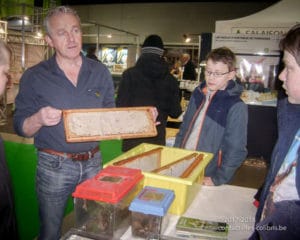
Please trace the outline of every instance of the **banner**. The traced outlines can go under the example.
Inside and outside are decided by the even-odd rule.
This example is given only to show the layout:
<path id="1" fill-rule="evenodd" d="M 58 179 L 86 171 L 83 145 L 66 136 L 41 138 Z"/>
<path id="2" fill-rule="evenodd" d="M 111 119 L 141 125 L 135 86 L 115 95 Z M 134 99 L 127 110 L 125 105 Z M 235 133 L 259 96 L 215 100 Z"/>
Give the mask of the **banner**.
<path id="1" fill-rule="evenodd" d="M 280 58 L 280 52 L 279 47 L 280 35 L 261 35 L 257 34 L 253 35 L 245 34 L 238 34 L 214 33 L 212 39 L 212 49 L 225 46 L 231 49 L 236 54 L 237 60 L 237 77 L 243 84 L 246 90 L 251 90 L 261 92 L 271 91 L 275 89 L 275 81 L 277 77 Z"/>

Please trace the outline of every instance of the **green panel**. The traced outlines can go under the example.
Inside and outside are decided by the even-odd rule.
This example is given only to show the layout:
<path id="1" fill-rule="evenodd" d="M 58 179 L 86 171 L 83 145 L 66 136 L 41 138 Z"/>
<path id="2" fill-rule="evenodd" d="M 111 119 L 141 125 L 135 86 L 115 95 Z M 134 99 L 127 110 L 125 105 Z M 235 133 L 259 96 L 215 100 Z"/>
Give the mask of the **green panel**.
<path id="1" fill-rule="evenodd" d="M 37 161 L 37 157 L 36 150 L 33 144 L 25 144 L 7 141 L 4 141 L 5 152 L 6 158 L 12 181 L 15 203 L 17 221 L 20 240 L 25 240 L 34 239 L 38 234 L 39 226 L 38 211 L 38 207 L 35 189 L 35 178 Z M 71 197 L 70 197 L 67 204 L 65 215 L 69 213 L 73 210 L 73 201 Z"/>
<path id="2" fill-rule="evenodd" d="M 35 190 L 35 179 L 37 160 L 36 150 L 33 144 L 27 144 L 4 140 L 5 153 L 8 166 L 11 175 L 14 194 L 18 228 L 19 230 L 20 240 L 25 240 L 34 239 L 38 234 L 39 225 L 38 214 L 38 207 Z M 122 144 L 122 140 L 108 140 L 104 141 L 101 141 L 100 145 L 104 164 L 122 154 L 121 148 Z M 73 201 L 70 196 L 67 206 L 65 214 L 70 213 L 73 209 Z"/>
<path id="3" fill-rule="evenodd" d="M 115 139 L 117 140 L 108 140 L 102 141 L 100 142 L 100 146 L 102 157 L 103 165 L 122 154 L 122 140 L 121 140 Z"/>
<path id="4" fill-rule="evenodd" d="M 12 180 L 15 202 L 17 221 L 20 238 L 25 240 L 32 239 L 37 236 L 39 224 L 38 221 L 38 210 L 36 197 L 35 190 L 35 173 L 37 160 L 36 151 L 33 145 L 29 144 L 24 144 L 12 142 L 6 142 L 5 140 L 4 144 L 6 157 Z"/>

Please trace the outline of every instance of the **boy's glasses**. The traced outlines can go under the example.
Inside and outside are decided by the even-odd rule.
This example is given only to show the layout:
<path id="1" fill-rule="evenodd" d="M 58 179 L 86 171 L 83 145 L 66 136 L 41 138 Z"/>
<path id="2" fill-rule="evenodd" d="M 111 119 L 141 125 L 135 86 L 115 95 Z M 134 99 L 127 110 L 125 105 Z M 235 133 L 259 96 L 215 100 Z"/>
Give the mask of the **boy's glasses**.
<path id="1" fill-rule="evenodd" d="M 213 72 L 206 70 L 205 71 L 205 75 L 208 76 L 212 76 L 216 78 L 220 78 L 225 75 L 233 71 L 229 71 L 224 73 Z"/>

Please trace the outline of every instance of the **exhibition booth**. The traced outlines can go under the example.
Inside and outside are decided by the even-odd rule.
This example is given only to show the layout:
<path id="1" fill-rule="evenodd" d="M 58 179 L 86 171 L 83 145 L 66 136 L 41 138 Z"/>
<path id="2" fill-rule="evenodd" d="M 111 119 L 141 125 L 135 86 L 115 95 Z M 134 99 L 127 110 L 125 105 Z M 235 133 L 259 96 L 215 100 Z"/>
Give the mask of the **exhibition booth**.
<path id="1" fill-rule="evenodd" d="M 248 157 L 261 158 L 268 163 L 277 137 L 276 103 L 280 86 L 277 79 L 280 66 L 280 53 L 278 46 L 280 38 L 291 26 L 300 21 L 299 16 L 300 2 L 296 0 L 284 0 L 265 10 L 244 18 L 226 21 L 217 21 L 215 30 L 206 41 L 211 43 L 202 43 L 198 50 L 209 51 L 202 46 L 207 46 L 211 49 L 225 45 L 232 48 L 238 59 L 238 73 L 237 77 L 245 87 L 244 101 L 248 104 L 249 113 L 248 136 Z M 190 201 L 185 213 L 171 215 L 169 227 L 161 234 L 176 237 L 174 229 L 180 214 L 192 217 L 215 221 L 227 222 L 230 226 L 228 239 L 240 239 L 247 238 L 253 229 L 254 217 L 256 209 L 252 203 L 256 189 L 226 185 L 218 187 L 206 187 L 197 182 L 200 190 L 194 194 L 194 199 Z M 37 236 L 39 227 L 37 203 L 35 189 L 35 174 L 37 162 L 36 150 L 33 144 L 33 139 L 25 139 L 3 129 L 1 133 L 4 143 L 6 158 L 11 175 L 15 197 L 15 203 L 20 239 L 33 239 Z M 7 21 L 1 21 L 1 28 L 5 31 L 0 33 L 1 38 L 8 42 L 14 53 L 14 60 L 11 70 L 13 85 L 8 90 L 0 105 L 2 125 L 4 129 L 7 119 L 7 106 L 13 108 L 14 99 L 16 95 L 20 78 L 24 70 L 53 54 L 47 47 L 43 39 L 28 31 L 19 26 L 7 26 Z M 111 70 L 116 86 L 120 80 L 121 72 L 133 65 L 138 55 L 140 42 L 135 34 L 131 33 L 130 41 L 121 45 L 109 43 L 109 39 L 100 47 L 96 42 L 98 58 Z M 104 165 L 115 160 L 123 154 L 121 148 L 122 140 L 118 139 L 99 141 Z M 182 119 L 169 119 L 167 137 L 174 139 Z M 86 34 L 83 50 L 84 55 L 87 48 L 94 44 L 89 39 L 99 36 L 97 32 L 99 24 L 90 22 L 88 27 L 95 27 L 96 31 L 93 35 Z M 66 211 L 66 216 L 73 212 L 73 199 L 70 197 Z M 123 235 L 121 239 L 133 239 L 129 230 Z M 44 13 L 37 10 L 37 17 Z M 37 27 L 35 33 L 39 33 L 39 28 Z M 198 211 L 199 204 L 203 208 Z M 38 27 L 42 22 L 36 22 Z M 191 92 L 195 85 L 189 88 Z M 35 21 L 41 21 L 38 17 Z M 107 37 L 107 33 L 103 33 Z"/>

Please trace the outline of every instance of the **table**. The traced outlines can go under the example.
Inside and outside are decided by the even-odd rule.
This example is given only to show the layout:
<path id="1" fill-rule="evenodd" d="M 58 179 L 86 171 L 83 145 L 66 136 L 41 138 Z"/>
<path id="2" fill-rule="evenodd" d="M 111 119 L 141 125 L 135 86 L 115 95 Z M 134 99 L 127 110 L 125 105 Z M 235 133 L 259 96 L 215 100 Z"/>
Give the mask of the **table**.
<path id="1" fill-rule="evenodd" d="M 268 163 L 270 162 L 271 156 L 272 151 L 274 146 L 277 139 L 277 107 L 272 106 L 256 105 L 252 105 L 248 104 L 248 132 L 247 141 L 248 157 L 254 157 L 263 158 Z"/>
<path id="2" fill-rule="evenodd" d="M 254 194 L 256 193 L 257 189 L 241 187 L 230 185 L 223 185 L 221 186 L 203 186 L 192 203 L 187 210 L 184 215 L 185 216 L 207 220 L 227 222 L 229 225 L 229 231 L 228 240 L 240 240 L 247 239 L 252 233 L 254 229 L 254 223 L 256 208 L 252 203 Z M 175 237 L 175 226 L 180 216 L 168 214 L 169 219 L 169 223 L 163 234 L 163 235 Z M 130 228 L 128 229 L 121 238 L 123 240 L 140 239 L 132 237 Z"/>

